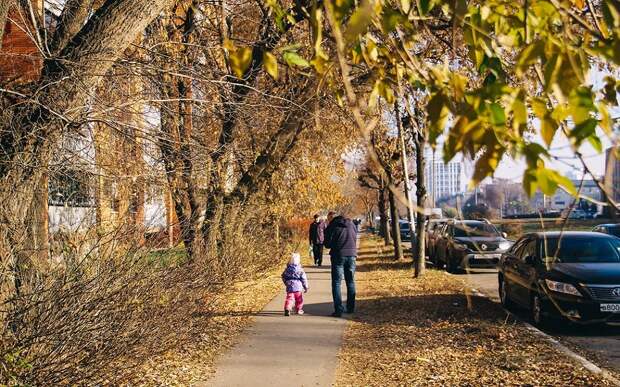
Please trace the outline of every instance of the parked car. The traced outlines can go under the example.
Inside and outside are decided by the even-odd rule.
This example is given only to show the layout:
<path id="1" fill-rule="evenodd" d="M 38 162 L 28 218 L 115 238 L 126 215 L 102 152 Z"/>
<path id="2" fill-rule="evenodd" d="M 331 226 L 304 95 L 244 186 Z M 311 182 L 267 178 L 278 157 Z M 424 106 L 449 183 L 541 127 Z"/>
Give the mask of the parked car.
<path id="1" fill-rule="evenodd" d="M 435 259 L 438 265 L 444 264 L 448 272 L 456 272 L 469 268 L 494 268 L 499 261 L 501 254 L 511 247 L 512 242 L 506 239 L 506 233 L 500 233 L 496 227 L 487 220 L 467 220 L 463 221 L 450 221 L 443 227 L 441 236 L 437 240 L 435 246 Z"/>
<path id="2" fill-rule="evenodd" d="M 574 209 L 571 211 L 566 211 L 566 216 L 570 219 L 588 219 L 588 213 L 583 210 L 579 209 Z"/>
<path id="3" fill-rule="evenodd" d="M 506 307 L 518 305 L 528 309 L 534 322 L 540 325 L 551 317 L 562 317 L 579 322 L 620 322 L 620 239 L 606 234 L 595 232 L 542 232 L 527 234 L 519 239 L 509 251 L 503 254 L 499 264 L 498 283 L 501 302 Z"/>
<path id="4" fill-rule="evenodd" d="M 399 220 L 399 225 L 400 229 L 401 239 L 403 242 L 412 240 L 411 239 L 411 229 L 410 224 L 408 220 L 401 220 L 403 219 Z"/>
<path id="5" fill-rule="evenodd" d="M 435 258 L 435 248 L 436 240 L 440 237 L 443 226 L 448 222 L 448 219 L 430 219 L 426 225 L 426 229 L 425 248 L 426 254 L 433 263 L 436 264 Z"/>
<path id="6" fill-rule="evenodd" d="M 595 226 L 591 231 L 603 233 L 611 235 L 618 237 L 620 237 L 620 223 L 618 224 L 603 224 Z"/>

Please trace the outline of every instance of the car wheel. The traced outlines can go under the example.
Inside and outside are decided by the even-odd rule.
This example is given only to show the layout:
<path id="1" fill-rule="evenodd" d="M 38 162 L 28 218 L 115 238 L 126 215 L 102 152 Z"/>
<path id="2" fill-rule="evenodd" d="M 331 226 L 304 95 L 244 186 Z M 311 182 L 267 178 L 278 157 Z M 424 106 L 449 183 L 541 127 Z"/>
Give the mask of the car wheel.
<path id="1" fill-rule="evenodd" d="M 506 280 L 502 277 L 500 275 L 499 280 L 499 294 L 501 303 L 503 307 L 507 309 L 511 309 L 514 305 L 513 301 L 511 300 L 506 287 Z"/>
<path id="2" fill-rule="evenodd" d="M 532 297 L 530 309 L 532 319 L 535 325 L 540 326 L 544 326 L 547 320 L 541 298 L 538 294 L 534 294 Z"/>

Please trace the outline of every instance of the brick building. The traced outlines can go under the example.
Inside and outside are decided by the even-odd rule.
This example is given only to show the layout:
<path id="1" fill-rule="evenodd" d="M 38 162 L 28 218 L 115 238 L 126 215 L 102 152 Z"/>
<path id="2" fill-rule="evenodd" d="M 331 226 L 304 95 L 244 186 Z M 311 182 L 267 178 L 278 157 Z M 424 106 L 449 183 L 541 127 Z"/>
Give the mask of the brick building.
<path id="1" fill-rule="evenodd" d="M 34 37 L 36 33 L 30 20 L 28 20 L 24 14 L 12 8 L 9 13 L 5 27 L 5 31 L 2 40 L 2 47 L 0 50 L 0 84 L 10 84 L 21 83 L 36 79 L 39 75 L 42 64 L 42 57 L 36 43 Z"/>

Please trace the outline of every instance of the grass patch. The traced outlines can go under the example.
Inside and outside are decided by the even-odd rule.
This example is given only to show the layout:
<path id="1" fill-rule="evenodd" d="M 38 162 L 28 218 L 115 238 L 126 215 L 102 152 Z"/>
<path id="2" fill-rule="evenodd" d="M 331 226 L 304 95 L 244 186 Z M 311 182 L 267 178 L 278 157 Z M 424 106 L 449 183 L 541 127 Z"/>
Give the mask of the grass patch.
<path id="1" fill-rule="evenodd" d="M 423 279 L 413 279 L 410 266 L 390 260 L 378 259 L 370 254 L 376 243 L 371 239 L 364 239 L 360 250 L 366 253 L 358 259 L 358 312 L 349 323 L 345 332 L 336 385 L 341 386 L 430 385 L 457 385 L 468 386 L 491 385 L 609 385 L 604 381 L 577 365 L 532 334 L 520 323 L 509 318 L 499 306 L 485 298 L 469 296 L 464 281 L 440 271 L 429 270 Z"/>

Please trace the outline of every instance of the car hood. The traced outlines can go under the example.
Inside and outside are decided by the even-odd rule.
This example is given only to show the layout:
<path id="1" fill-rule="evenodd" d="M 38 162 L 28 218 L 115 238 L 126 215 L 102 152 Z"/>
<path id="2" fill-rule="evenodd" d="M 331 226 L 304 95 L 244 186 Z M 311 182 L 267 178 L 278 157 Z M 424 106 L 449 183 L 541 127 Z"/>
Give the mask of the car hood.
<path id="1" fill-rule="evenodd" d="M 569 280 L 575 282 L 591 284 L 620 284 L 620 263 L 553 263 L 548 271 L 548 277 L 553 279 L 562 280 Z"/>

